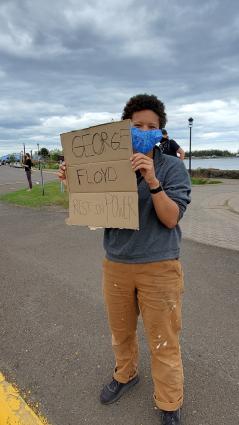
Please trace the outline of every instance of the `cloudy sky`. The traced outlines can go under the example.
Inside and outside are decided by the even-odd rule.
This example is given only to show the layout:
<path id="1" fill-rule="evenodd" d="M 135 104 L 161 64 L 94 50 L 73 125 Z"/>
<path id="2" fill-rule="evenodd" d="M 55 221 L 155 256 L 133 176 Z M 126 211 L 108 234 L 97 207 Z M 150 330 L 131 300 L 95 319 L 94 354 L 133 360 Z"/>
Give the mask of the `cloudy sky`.
<path id="1" fill-rule="evenodd" d="M 120 118 L 122 109 L 129 97 L 138 93 L 155 94 L 165 103 L 168 117 L 167 129 L 169 133 L 184 149 L 188 151 L 189 139 L 188 117 L 193 117 L 192 149 L 215 148 L 226 149 L 236 152 L 239 148 L 238 124 L 239 98 L 239 0 L 200 0 L 120 0 L 0 0 L 0 155 L 12 152 L 20 152 L 26 143 L 26 149 L 35 151 L 38 144 L 49 149 L 60 148 L 60 133 L 87 127 Z"/>

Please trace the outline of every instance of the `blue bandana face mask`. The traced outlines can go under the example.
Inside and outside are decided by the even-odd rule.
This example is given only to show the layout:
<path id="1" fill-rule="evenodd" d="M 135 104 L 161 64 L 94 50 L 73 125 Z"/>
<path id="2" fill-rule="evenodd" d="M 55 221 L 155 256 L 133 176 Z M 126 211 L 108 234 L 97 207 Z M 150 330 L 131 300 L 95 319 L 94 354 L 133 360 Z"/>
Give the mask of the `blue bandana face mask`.
<path id="1" fill-rule="evenodd" d="M 133 149 L 135 152 L 139 152 L 145 154 L 149 152 L 153 149 L 155 145 L 161 141 L 162 137 L 162 132 L 160 129 L 156 129 L 143 131 L 136 127 L 132 127 L 131 129 L 132 143 Z"/>

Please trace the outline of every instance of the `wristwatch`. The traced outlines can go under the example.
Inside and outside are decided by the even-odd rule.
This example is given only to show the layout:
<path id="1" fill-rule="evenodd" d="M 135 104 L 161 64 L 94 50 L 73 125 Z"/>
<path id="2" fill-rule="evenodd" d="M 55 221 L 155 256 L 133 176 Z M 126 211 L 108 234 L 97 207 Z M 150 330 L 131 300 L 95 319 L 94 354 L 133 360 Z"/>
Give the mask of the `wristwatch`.
<path id="1" fill-rule="evenodd" d="M 159 193 L 159 192 L 163 191 L 163 189 L 160 183 L 159 182 L 159 186 L 158 187 L 154 189 L 150 189 L 150 193 L 153 194 Z"/>

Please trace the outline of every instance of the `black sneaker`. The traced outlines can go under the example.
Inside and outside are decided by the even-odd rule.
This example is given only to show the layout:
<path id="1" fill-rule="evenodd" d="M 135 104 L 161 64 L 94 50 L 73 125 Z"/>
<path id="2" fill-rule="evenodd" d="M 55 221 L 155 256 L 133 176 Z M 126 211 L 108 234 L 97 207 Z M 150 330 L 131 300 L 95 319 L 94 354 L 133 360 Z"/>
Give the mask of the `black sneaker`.
<path id="1" fill-rule="evenodd" d="M 180 425 L 180 409 L 179 409 L 175 411 L 162 411 L 162 425 Z"/>
<path id="2" fill-rule="evenodd" d="M 139 378 L 137 374 L 137 376 L 131 380 L 127 383 L 124 384 L 117 381 L 117 380 L 113 379 L 111 383 L 105 386 L 104 387 L 101 392 L 100 396 L 100 400 L 102 404 L 110 404 L 115 402 L 126 392 L 132 387 L 139 382 Z"/>

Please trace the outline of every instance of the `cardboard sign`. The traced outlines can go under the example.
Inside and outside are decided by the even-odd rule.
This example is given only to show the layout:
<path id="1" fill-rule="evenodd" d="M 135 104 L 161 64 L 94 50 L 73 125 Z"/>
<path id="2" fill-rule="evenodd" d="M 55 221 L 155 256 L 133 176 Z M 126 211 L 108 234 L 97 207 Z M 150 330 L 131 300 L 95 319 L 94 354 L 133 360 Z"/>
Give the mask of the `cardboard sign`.
<path id="1" fill-rule="evenodd" d="M 136 178 L 129 159 L 132 154 L 131 136 L 130 129 L 130 119 L 118 122 L 114 122 L 67 133 L 61 135 L 61 138 L 67 170 L 67 183 L 70 194 L 69 199 L 69 215 L 68 224 L 77 225 L 84 225 L 96 227 L 124 228 L 135 229 L 139 229 L 138 208 L 138 198 Z"/>

